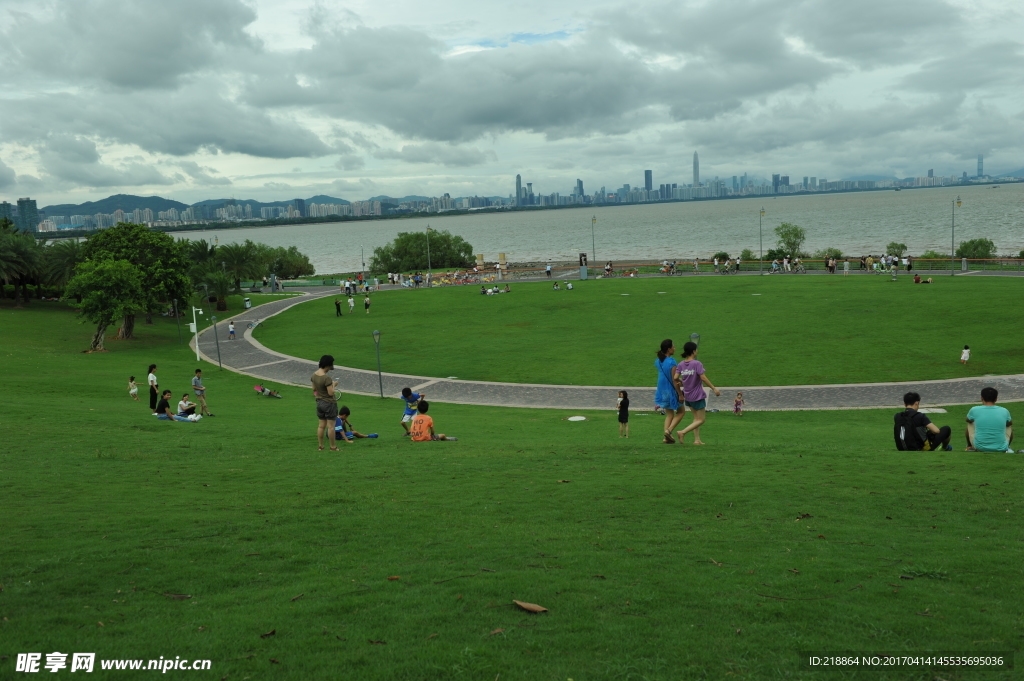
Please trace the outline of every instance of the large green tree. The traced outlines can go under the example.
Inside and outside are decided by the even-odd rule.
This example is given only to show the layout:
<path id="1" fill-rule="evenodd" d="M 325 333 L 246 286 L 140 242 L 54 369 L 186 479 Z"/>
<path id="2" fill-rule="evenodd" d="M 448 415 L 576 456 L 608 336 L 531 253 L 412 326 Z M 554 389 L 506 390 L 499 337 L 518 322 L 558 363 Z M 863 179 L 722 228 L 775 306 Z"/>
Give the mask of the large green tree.
<path id="1" fill-rule="evenodd" d="M 791 223 L 783 223 L 774 229 L 777 239 L 777 244 L 779 248 L 784 250 L 789 254 L 793 256 L 802 256 L 801 248 L 806 238 L 806 233 L 803 228 Z"/>
<path id="2" fill-rule="evenodd" d="M 955 257 L 959 258 L 978 259 L 990 259 L 996 256 L 996 247 L 993 241 L 985 238 L 980 238 L 961 242 L 955 253 Z"/>
<path id="3" fill-rule="evenodd" d="M 145 286 L 145 276 L 142 269 L 125 260 L 88 260 L 77 267 L 76 273 L 67 284 L 64 295 L 81 299 L 79 316 L 97 325 L 89 351 L 104 351 L 105 330 L 119 319 L 127 319 L 146 307 L 148 301 Z"/>
<path id="4" fill-rule="evenodd" d="M 439 231 L 429 230 L 429 234 L 425 232 L 409 232 L 399 233 L 392 243 L 374 249 L 369 268 L 374 272 L 407 272 L 426 269 L 430 266 L 436 268 L 460 268 L 472 266 L 473 247 L 460 236 L 453 235 L 446 230 Z"/>
<path id="5" fill-rule="evenodd" d="M 103 230 L 89 238 L 84 247 L 83 254 L 86 259 L 97 262 L 103 260 L 125 260 L 140 270 L 143 279 L 142 290 L 144 304 L 125 315 L 118 338 L 126 339 L 132 338 L 136 313 L 146 313 L 148 323 L 152 323 L 151 314 L 160 309 L 161 304 L 173 299 L 188 300 L 192 289 L 189 277 L 190 266 L 187 246 L 165 233 L 151 230 L 143 225 L 127 223 L 121 223 L 113 227 Z"/>
<path id="6" fill-rule="evenodd" d="M 272 272 L 282 278 L 292 278 L 311 275 L 315 273 L 315 269 L 307 256 L 298 251 L 297 247 L 291 246 L 286 249 L 281 247 L 272 250 L 273 260 L 270 267 Z"/>

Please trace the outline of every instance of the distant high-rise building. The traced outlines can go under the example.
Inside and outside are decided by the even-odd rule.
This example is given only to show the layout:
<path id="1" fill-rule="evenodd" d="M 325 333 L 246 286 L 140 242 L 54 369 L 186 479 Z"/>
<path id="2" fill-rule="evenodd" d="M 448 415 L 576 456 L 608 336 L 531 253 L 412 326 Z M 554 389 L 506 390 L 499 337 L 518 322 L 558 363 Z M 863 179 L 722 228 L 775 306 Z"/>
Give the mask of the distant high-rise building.
<path id="1" fill-rule="evenodd" d="M 784 187 L 788 187 L 790 184 L 789 176 L 788 175 L 784 175 L 780 177 L 780 185 Z"/>
<path id="2" fill-rule="evenodd" d="M 983 154 L 979 154 L 977 164 L 977 177 L 984 177 L 984 171 L 983 167 L 984 159 Z"/>
<path id="3" fill-rule="evenodd" d="M 929 178 L 933 178 L 934 176 L 934 169 L 929 169 L 927 173 L 927 177 Z"/>
<path id="4" fill-rule="evenodd" d="M 518 206 L 522 205 L 522 199 L 523 195 L 522 190 L 522 184 L 521 175 L 517 173 L 516 178 L 516 182 L 515 203 L 514 205 Z"/>
<path id="5" fill-rule="evenodd" d="M 581 197 L 585 195 L 582 179 L 576 179 L 576 195 Z"/>
<path id="6" fill-rule="evenodd" d="M 695 151 L 693 155 L 693 187 L 697 187 L 700 186 L 699 159 L 698 154 L 699 153 Z"/>
<path id="7" fill-rule="evenodd" d="M 968 180 L 968 176 L 966 171 L 963 171 L 961 182 L 966 183 Z M 3 216 L 1 215 L 0 215 L 1 218 Z"/>
<path id="8" fill-rule="evenodd" d="M 14 223 L 14 210 L 12 205 L 8 201 L 3 201 L 0 205 L 0 220 L 5 219 L 9 220 Z"/>
<path id="9" fill-rule="evenodd" d="M 526 201 L 527 205 L 534 205 L 534 195 L 532 187 L 532 182 L 528 182 L 526 189 Z"/>
<path id="10" fill-rule="evenodd" d="M 774 192 L 778 192 L 780 184 L 780 174 L 772 174 L 772 185 Z"/>
<path id="11" fill-rule="evenodd" d="M 296 198 L 293 202 L 294 207 L 299 217 L 306 217 L 306 210 L 305 203 L 304 199 Z"/>
<path id="12" fill-rule="evenodd" d="M 19 198 L 17 202 L 18 208 L 18 214 L 16 224 L 22 231 L 29 232 L 36 232 L 40 221 L 38 213 L 36 201 L 29 198 Z"/>
<path id="13" fill-rule="evenodd" d="M 809 185 L 809 177 L 804 175 L 802 185 L 804 189 L 807 189 Z"/>
<path id="14" fill-rule="evenodd" d="M 813 189 L 817 189 L 818 185 L 818 181 L 817 177 L 811 177 L 810 180 L 810 188 Z"/>
<path id="15" fill-rule="evenodd" d="M 646 191 L 651 191 L 653 188 L 653 175 L 652 170 L 645 170 L 645 187 Z"/>

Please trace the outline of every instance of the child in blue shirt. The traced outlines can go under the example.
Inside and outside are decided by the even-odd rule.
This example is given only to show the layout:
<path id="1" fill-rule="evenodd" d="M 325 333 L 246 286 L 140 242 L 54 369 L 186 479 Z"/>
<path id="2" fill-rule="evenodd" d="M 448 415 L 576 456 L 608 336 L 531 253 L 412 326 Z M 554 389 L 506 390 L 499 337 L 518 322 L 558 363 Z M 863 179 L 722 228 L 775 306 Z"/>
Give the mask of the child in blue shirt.
<path id="1" fill-rule="evenodd" d="M 410 437 L 410 428 L 409 424 L 417 413 L 417 407 L 421 399 L 425 398 L 425 393 L 413 393 L 411 388 L 407 387 L 402 390 L 402 397 L 405 402 L 405 409 L 401 424 L 405 432 L 403 437 Z"/>
<path id="2" fill-rule="evenodd" d="M 349 442 L 356 438 L 378 438 L 378 434 L 372 433 L 367 435 L 356 431 L 348 419 L 351 414 L 350 410 L 346 405 L 339 408 L 335 424 L 336 440 L 342 440 Z"/>

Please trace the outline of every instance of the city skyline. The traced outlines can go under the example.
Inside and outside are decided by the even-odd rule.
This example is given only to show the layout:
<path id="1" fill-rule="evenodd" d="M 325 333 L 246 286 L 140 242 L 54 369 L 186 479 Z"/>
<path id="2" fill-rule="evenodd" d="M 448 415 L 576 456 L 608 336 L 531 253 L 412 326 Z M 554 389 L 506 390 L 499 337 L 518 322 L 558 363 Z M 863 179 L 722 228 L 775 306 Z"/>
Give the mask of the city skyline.
<path id="1" fill-rule="evenodd" d="M 518 172 L 546 192 L 574 193 L 573 178 L 592 187 L 626 182 L 647 189 L 643 170 L 677 183 L 738 176 L 915 177 L 932 168 L 936 176 L 975 175 L 976 158 L 985 155 L 985 171 L 995 176 L 1024 168 L 1024 135 L 1017 121 L 1024 112 L 1024 15 L 1012 1 L 860 3 L 757 1 L 738 7 L 689 1 L 677 5 L 565 0 L 493 8 L 446 0 L 425 7 L 405 0 L 347 6 L 301 0 L 185 0 L 160 6 L 92 0 L 7 1 L 0 25 L 0 78 L 7 96 L 0 99 L 0 196 L 36 198 L 40 205 L 83 202 L 110 193 L 173 195 L 188 203 L 216 193 L 284 200 L 296 195 L 507 196 L 509 176 Z"/>

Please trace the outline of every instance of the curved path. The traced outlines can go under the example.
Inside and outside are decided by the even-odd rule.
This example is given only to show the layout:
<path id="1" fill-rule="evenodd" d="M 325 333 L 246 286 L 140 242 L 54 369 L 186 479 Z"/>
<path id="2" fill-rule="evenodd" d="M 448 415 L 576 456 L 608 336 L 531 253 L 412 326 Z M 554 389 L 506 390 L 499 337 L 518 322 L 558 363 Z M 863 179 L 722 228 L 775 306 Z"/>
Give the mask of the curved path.
<path id="1" fill-rule="evenodd" d="M 708 409 L 729 410 L 736 391 L 743 390 L 748 411 L 890 408 L 901 406 L 904 392 L 914 390 L 920 392 L 927 407 L 978 403 L 981 388 L 991 385 L 999 390 L 1001 402 L 1024 400 L 1024 374 L 930 381 L 790 386 L 721 386 L 722 398 L 709 394 Z M 493 406 L 574 409 L 613 409 L 618 387 L 505 383 L 461 380 L 386 373 L 381 376 L 384 396 L 398 397 L 403 387 L 426 391 L 432 401 Z M 267 303 L 230 318 L 243 333 L 236 341 L 227 341 L 227 319 L 218 322 L 221 331 L 220 356 L 225 368 L 269 382 L 308 388 L 310 376 L 317 366 L 315 359 L 302 359 L 268 349 L 254 339 L 246 326 L 249 322 L 274 316 L 297 304 L 337 294 L 337 289 L 330 287 Z M 338 366 L 331 375 L 339 379 L 339 388 L 344 392 L 367 395 L 379 395 L 381 390 L 377 372 Z M 218 351 L 212 328 L 199 333 L 199 353 L 209 362 L 217 365 Z M 653 402 L 653 386 L 630 387 L 631 403 L 639 409 L 648 409 Z"/>

